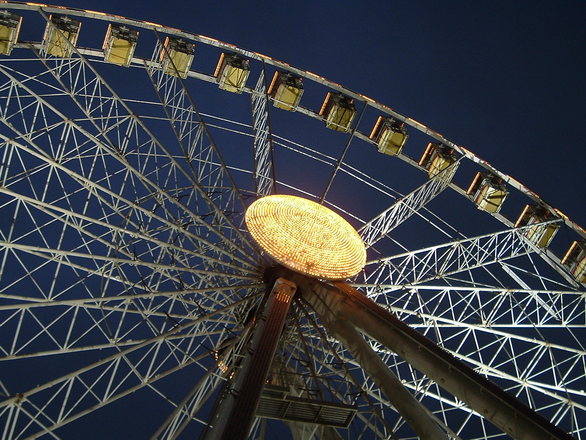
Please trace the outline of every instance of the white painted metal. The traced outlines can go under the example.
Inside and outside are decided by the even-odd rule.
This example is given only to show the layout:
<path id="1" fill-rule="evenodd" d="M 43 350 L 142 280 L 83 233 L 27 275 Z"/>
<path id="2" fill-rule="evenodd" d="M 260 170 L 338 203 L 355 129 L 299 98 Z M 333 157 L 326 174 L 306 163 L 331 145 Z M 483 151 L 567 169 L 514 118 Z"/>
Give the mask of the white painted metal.
<path id="1" fill-rule="evenodd" d="M 260 174 L 281 190 L 320 199 L 287 173 L 271 174 L 274 166 L 296 167 L 299 176 L 307 163 L 338 179 L 347 179 L 379 201 L 378 217 L 349 205 L 334 183 L 324 203 L 361 225 L 372 248 L 366 271 L 354 280 L 354 285 L 458 358 L 581 439 L 586 437 L 586 397 L 582 380 L 586 373 L 586 299 L 584 287 L 573 282 L 552 249 L 536 249 L 503 213 L 493 217 L 510 229 L 478 232 L 464 230 L 431 210 L 437 200 L 452 197 L 466 203 L 465 190 L 452 180 L 448 191 L 435 179 L 402 194 L 383 178 L 372 176 L 349 156 L 323 151 L 319 142 L 296 142 L 277 134 L 261 105 L 241 119 L 202 113 L 197 107 L 192 85 L 216 83 L 207 66 L 198 71 L 197 58 L 185 81 L 162 73 L 159 58 L 161 37 L 172 35 L 250 58 L 253 73 L 278 68 L 301 75 L 309 85 L 350 95 L 366 109 L 395 117 L 430 138 L 456 148 L 462 163 L 495 172 L 520 196 L 542 203 L 537 195 L 475 156 L 419 123 L 314 74 L 216 40 L 149 23 L 90 12 L 21 4 L 2 4 L 6 8 L 45 19 L 49 13 L 66 13 L 83 20 L 103 20 L 139 28 L 159 42 L 144 56 L 138 48 L 129 70 L 103 64 L 100 47 L 76 47 L 71 58 L 56 59 L 40 54 L 40 42 L 18 42 L 11 56 L 0 61 L 0 362 L 34 365 L 76 358 L 64 374 L 27 382 L 1 379 L 0 427 L 1 438 L 61 437 L 63 430 L 83 417 L 91 419 L 140 393 L 164 415 L 154 432 L 163 439 L 205 426 L 202 414 L 227 376 L 211 360 L 219 343 L 231 336 L 235 347 L 246 341 L 247 320 L 263 289 L 261 262 L 265 259 L 250 242 L 241 220 L 248 201 L 269 191 L 269 186 L 257 185 Z M 296 303 L 277 353 L 287 371 L 294 371 L 303 383 L 303 394 L 359 406 L 351 430 L 355 438 L 390 437 L 410 438 L 414 435 L 379 387 L 341 344 L 324 331 L 311 309 Z M 469 408 L 372 339 L 365 341 L 452 438 L 505 438 Z M 131 96 L 114 86 L 107 69 L 130 72 L 151 87 L 145 95 Z M 422 246 L 392 232 L 413 223 L 423 224 L 432 239 Z M 230 136 L 246 149 L 249 161 L 230 161 L 218 139 Z M 187 372 L 195 378 L 178 398 L 164 383 Z M 581 228 L 547 205 L 561 219 L 572 239 L 586 236 Z M 354 129 L 352 146 L 376 150 L 368 136 Z M 289 164 L 267 161 L 269 132 L 273 150 L 292 159 Z M 295 117 L 320 120 L 317 110 L 302 106 Z M 245 89 L 254 102 L 266 97 L 261 81 L 255 89 Z M 416 159 L 404 153 L 398 158 L 420 174 Z M 303 432 L 332 437 L 332 431 L 303 428 Z"/>
<path id="2" fill-rule="evenodd" d="M 451 180 L 457 169 L 458 163 L 456 162 L 441 172 L 412 192 L 400 199 L 384 211 L 364 225 L 359 231 L 366 246 L 369 247 L 373 245 L 416 212 L 423 208 L 426 204 L 434 199 L 450 184 Z"/>
<path id="3" fill-rule="evenodd" d="M 402 286 L 406 284 L 419 284 L 429 280 L 440 278 L 497 263 L 536 251 L 534 247 L 530 245 L 524 237 L 526 227 L 506 230 L 499 232 L 439 245 L 432 247 L 367 262 L 365 279 L 372 285 L 391 284 L 397 286 Z M 372 289 L 366 289 L 370 295 Z"/>
<path id="4" fill-rule="evenodd" d="M 269 121 L 269 111 L 268 100 L 265 81 L 265 73 L 263 68 L 260 74 L 253 93 L 251 93 L 252 117 L 253 121 L 254 141 L 254 154 L 255 168 L 254 175 L 256 183 L 256 191 L 259 196 L 264 196 L 269 195 L 275 192 L 275 185 L 273 173 L 272 148 Z"/>

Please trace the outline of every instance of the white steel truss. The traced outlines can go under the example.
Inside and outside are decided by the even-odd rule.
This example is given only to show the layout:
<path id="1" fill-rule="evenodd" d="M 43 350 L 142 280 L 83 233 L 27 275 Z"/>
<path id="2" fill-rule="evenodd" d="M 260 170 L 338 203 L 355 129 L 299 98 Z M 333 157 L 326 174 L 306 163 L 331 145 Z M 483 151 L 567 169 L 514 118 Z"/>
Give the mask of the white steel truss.
<path id="1" fill-rule="evenodd" d="M 420 284 L 426 281 L 445 277 L 531 253 L 537 250 L 526 238 L 524 234 L 528 227 L 523 228 L 514 228 L 498 232 L 452 242 L 367 262 L 364 274 L 364 281 L 372 285 L 391 285 L 400 286 L 410 284 Z M 368 295 L 373 292 L 369 288 Z"/>
<path id="2" fill-rule="evenodd" d="M 401 198 L 395 203 L 360 228 L 359 232 L 364 242 L 367 247 L 373 246 L 374 244 L 431 201 L 449 186 L 450 182 L 458 167 L 458 162 L 456 162 L 407 195 Z"/>
<path id="3" fill-rule="evenodd" d="M 265 73 L 263 69 L 260 74 L 253 93 L 251 93 L 252 117 L 253 122 L 252 126 L 254 135 L 253 147 L 255 168 L 254 172 L 254 176 L 256 184 L 256 191 L 259 196 L 265 196 L 275 192 L 275 182 L 273 174 L 272 151 L 272 144 L 269 121 L 269 113 L 268 100 L 265 82 Z"/>

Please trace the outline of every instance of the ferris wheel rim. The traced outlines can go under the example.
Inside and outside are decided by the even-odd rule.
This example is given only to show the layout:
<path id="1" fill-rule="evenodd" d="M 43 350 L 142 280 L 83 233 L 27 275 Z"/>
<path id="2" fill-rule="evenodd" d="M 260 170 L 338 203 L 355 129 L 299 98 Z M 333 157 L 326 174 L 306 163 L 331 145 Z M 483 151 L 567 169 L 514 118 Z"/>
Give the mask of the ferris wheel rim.
<path id="1" fill-rule="evenodd" d="M 61 12 L 66 11 L 66 12 L 70 10 L 66 8 L 64 9 L 60 9 L 57 11 L 54 12 Z M 340 88 L 340 90 L 346 91 L 345 90 L 347 89 Z M 359 96 L 363 96 L 361 95 L 356 95 Z M 352 92 L 348 92 L 349 94 Z"/>
<path id="2" fill-rule="evenodd" d="M 7 8 L 36 10 L 59 14 L 66 13 L 73 16 L 84 17 L 115 23 L 126 24 L 141 28 L 189 39 L 198 42 L 230 51 L 301 76 L 306 79 L 321 83 L 331 89 L 373 106 L 380 111 L 401 121 L 421 132 L 454 149 L 463 157 L 468 159 L 504 180 L 510 186 L 522 192 L 526 196 L 560 216 L 563 222 L 586 240 L 586 229 L 574 222 L 561 211 L 550 205 L 536 193 L 512 177 L 502 172 L 485 160 L 478 156 L 470 150 L 449 140 L 424 124 L 401 114 L 389 107 L 367 96 L 353 91 L 318 74 L 298 68 L 269 56 L 209 37 L 147 21 L 124 17 L 112 14 L 70 7 L 54 6 L 30 2 L 22 3 L 10 1 L 4 1 L 1 6 Z M 191 71 L 187 75 L 192 76 L 212 82 L 211 77 Z M 139 58 L 133 59 L 133 63 L 142 64 L 145 60 Z M 303 109 L 299 109 L 301 113 L 307 114 Z M 406 161 L 414 166 L 415 163 Z"/>

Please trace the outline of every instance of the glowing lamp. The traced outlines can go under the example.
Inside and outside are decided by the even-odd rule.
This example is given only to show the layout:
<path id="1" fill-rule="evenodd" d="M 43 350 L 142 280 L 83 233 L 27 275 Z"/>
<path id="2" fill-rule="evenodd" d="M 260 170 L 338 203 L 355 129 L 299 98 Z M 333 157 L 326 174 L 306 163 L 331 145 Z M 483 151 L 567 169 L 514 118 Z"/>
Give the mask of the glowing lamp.
<path id="1" fill-rule="evenodd" d="M 361 238 L 351 225 L 336 213 L 317 203 L 298 197 L 286 195 L 274 195 L 258 199 L 246 210 L 245 219 L 248 230 L 260 247 L 279 263 L 295 271 L 322 279 L 339 280 L 354 276 L 362 270 L 366 260 L 366 250 Z"/>

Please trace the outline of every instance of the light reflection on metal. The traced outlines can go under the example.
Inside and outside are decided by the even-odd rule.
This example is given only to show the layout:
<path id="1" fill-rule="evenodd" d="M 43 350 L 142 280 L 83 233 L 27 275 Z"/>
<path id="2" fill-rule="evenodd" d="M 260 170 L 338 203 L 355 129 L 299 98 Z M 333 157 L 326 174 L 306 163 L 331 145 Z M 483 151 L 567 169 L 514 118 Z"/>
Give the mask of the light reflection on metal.
<path id="1" fill-rule="evenodd" d="M 298 197 L 286 195 L 274 195 L 259 199 L 248 208 L 245 218 L 247 227 L 255 241 L 274 259 L 292 270 L 323 279 L 336 280 L 344 279 L 354 276 L 362 270 L 366 260 L 366 253 L 364 243 L 352 226 L 336 213 L 317 203 Z"/>

